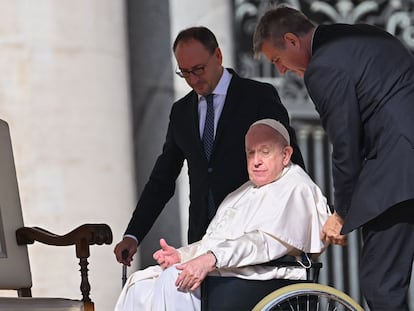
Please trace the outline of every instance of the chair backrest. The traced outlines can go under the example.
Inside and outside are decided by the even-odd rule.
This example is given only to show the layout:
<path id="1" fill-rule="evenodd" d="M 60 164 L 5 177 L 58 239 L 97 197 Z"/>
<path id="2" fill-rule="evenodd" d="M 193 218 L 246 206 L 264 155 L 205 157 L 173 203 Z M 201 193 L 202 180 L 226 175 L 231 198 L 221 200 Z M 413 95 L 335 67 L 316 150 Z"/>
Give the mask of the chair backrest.
<path id="1" fill-rule="evenodd" d="M 4 121 L 0 119 L 0 277 L 0 289 L 15 289 L 30 288 L 32 284 L 31 274 L 27 249 L 26 245 L 21 246 L 17 245 L 16 238 L 16 230 L 23 226 L 23 220 L 15 168 L 12 148 L 8 124 Z"/>

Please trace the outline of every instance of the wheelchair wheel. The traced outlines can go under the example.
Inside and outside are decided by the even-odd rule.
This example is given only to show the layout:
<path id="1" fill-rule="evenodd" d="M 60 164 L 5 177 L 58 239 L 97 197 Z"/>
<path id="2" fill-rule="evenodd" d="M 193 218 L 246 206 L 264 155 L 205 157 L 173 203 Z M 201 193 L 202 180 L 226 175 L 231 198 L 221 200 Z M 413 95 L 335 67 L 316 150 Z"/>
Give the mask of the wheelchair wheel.
<path id="1" fill-rule="evenodd" d="M 298 283 L 281 288 L 271 293 L 265 297 L 254 307 L 253 311 L 317 311 L 321 310 L 350 311 L 364 311 L 362 307 L 350 297 L 344 293 L 331 287 L 314 283 Z"/>

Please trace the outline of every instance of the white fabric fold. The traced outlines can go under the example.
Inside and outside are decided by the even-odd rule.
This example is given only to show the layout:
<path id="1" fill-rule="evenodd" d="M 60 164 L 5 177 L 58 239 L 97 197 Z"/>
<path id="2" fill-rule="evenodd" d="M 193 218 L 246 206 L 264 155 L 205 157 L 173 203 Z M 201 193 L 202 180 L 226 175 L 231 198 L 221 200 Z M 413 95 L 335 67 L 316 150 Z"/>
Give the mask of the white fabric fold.
<path id="1" fill-rule="evenodd" d="M 210 250 L 214 252 L 217 259 L 217 269 L 212 275 L 233 276 L 247 279 L 264 280 L 276 278 L 285 279 L 306 279 L 306 270 L 301 267 L 277 267 L 258 265 L 281 257 L 287 254 L 292 255 L 297 255 L 303 252 L 315 254 L 320 254 L 326 247 L 320 237 L 322 228 L 330 214 L 326 199 L 319 188 L 299 166 L 292 164 L 284 170 L 279 179 L 262 187 L 256 187 L 251 181 L 247 182 L 224 199 L 201 241 L 189 245 L 178 249 L 181 256 L 181 262 L 185 262 Z M 152 310 L 150 301 L 147 309 L 145 296 L 157 301 L 157 305 L 162 305 L 155 296 L 161 299 L 168 296 L 173 298 L 183 310 L 199 310 L 199 297 L 193 293 L 184 293 L 178 292 L 174 285 L 178 271 L 173 267 L 163 271 L 159 266 L 153 266 L 130 275 L 118 301 L 116 311 L 125 310 L 136 310 L 137 305 L 141 305 L 139 311 Z M 162 288 L 162 293 L 154 292 L 154 287 Z M 140 284 L 140 291 L 135 288 L 135 284 Z M 155 282 L 157 278 L 163 278 L 162 282 Z M 161 307 L 155 310 L 167 310 Z"/>

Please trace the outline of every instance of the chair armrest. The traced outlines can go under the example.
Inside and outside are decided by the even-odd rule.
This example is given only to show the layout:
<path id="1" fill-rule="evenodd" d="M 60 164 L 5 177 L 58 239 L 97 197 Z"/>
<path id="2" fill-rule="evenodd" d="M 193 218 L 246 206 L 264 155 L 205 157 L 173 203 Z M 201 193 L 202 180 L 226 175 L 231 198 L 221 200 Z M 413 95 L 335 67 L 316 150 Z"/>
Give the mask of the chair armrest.
<path id="1" fill-rule="evenodd" d="M 41 228 L 37 227 L 22 227 L 16 230 L 16 237 L 18 245 L 23 245 L 32 244 L 36 241 L 44 244 L 58 246 L 63 246 L 76 245 L 76 254 L 78 258 L 85 258 L 89 257 L 89 245 L 94 245 L 111 244 L 113 239 L 111 230 L 109 226 L 105 224 L 84 224 L 64 235 L 57 235 Z"/>
<path id="2" fill-rule="evenodd" d="M 81 283 L 80 287 L 82 295 L 82 300 L 85 305 L 85 310 L 94 310 L 93 303 L 89 297 L 90 289 L 90 284 L 88 278 L 88 271 L 87 267 L 88 263 L 87 259 L 90 255 L 89 245 L 94 245 L 111 244 L 113 239 L 112 232 L 109 226 L 105 224 L 84 224 L 64 235 L 57 235 L 41 228 L 37 227 L 22 227 L 16 230 L 16 239 L 18 245 L 23 245 L 32 244 L 36 241 L 49 245 L 58 246 L 64 246 L 75 245 L 76 249 L 76 255 L 79 261 L 81 276 Z"/>

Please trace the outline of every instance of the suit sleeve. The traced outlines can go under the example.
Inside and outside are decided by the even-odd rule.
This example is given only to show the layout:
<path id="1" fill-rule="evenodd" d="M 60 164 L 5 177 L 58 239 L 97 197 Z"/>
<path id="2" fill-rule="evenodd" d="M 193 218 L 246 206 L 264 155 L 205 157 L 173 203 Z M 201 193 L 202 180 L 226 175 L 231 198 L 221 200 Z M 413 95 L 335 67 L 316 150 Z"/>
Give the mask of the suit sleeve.
<path id="1" fill-rule="evenodd" d="M 334 189 L 334 207 L 337 213 L 344 218 L 347 214 L 349 208 L 354 186 L 356 182 L 361 168 L 363 156 L 362 147 L 362 129 L 358 101 L 356 94 L 355 85 L 348 75 L 331 67 L 323 66 L 319 66 L 317 69 L 308 67 L 305 77 L 305 83 L 312 99 L 319 113 L 324 128 L 333 147 L 332 158 L 332 169 Z"/>
<path id="2" fill-rule="evenodd" d="M 170 116 L 170 120 L 165 141 L 161 155 L 157 159 L 148 181 L 145 186 L 125 233 L 134 235 L 140 241 L 142 241 L 167 203 L 174 194 L 176 180 L 180 172 L 183 165 L 184 157 L 181 151 L 175 142 L 173 128 L 174 125 L 172 120 L 173 111 Z"/>

